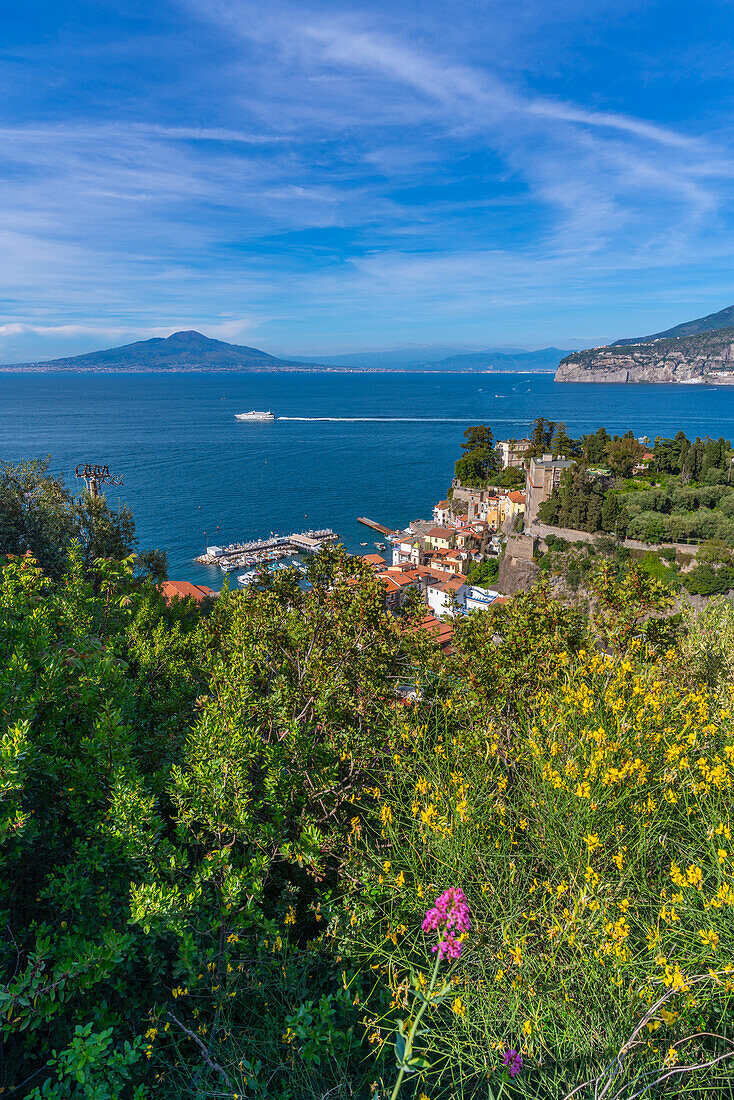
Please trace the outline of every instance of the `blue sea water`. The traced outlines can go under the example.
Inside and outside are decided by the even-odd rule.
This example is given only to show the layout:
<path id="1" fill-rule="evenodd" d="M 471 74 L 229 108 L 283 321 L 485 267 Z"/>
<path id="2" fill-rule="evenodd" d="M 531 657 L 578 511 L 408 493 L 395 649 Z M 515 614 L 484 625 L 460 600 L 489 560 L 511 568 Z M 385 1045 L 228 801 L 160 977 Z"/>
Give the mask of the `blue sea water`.
<path id="1" fill-rule="evenodd" d="M 700 386 L 555 384 L 551 375 L 363 373 L 145 374 L 0 373 L 0 460 L 14 460 L 50 454 L 52 470 L 74 485 L 74 469 L 79 462 L 103 463 L 124 477 L 124 487 L 107 491 L 110 502 L 127 501 L 135 515 L 141 547 L 157 546 L 169 551 L 169 576 L 220 587 L 221 572 L 194 564 L 208 543 L 221 544 L 312 527 L 332 526 L 350 552 L 373 552 L 376 535 L 355 521 L 360 514 L 397 528 L 418 517 L 429 517 L 433 504 L 445 496 L 467 424 L 489 423 L 497 438 L 521 437 L 537 415 L 565 423 L 572 436 L 605 425 L 612 433 L 632 429 L 636 435 L 671 435 L 681 428 L 686 434 L 734 437 L 734 388 Z M 265 423 L 242 423 L 234 418 L 235 412 L 272 408 L 279 419 Z"/>

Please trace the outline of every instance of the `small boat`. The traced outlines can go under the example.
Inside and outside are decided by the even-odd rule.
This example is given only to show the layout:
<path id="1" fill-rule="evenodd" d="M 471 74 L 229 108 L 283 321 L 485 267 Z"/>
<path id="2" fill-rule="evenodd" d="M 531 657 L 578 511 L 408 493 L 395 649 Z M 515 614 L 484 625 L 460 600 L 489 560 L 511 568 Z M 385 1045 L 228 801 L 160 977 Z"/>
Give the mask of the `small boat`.
<path id="1" fill-rule="evenodd" d="M 366 542 L 361 542 L 360 545 L 363 546 L 363 547 L 368 545 L 368 543 Z"/>
<path id="2" fill-rule="evenodd" d="M 375 542 L 375 545 L 377 549 L 381 550 L 385 550 L 387 548 L 386 547 L 385 543 L 381 542 Z"/>
<path id="3" fill-rule="evenodd" d="M 264 411 L 252 410 L 245 413 L 235 414 L 235 418 L 241 421 L 275 421 L 275 416 L 273 412 L 269 410 Z"/>

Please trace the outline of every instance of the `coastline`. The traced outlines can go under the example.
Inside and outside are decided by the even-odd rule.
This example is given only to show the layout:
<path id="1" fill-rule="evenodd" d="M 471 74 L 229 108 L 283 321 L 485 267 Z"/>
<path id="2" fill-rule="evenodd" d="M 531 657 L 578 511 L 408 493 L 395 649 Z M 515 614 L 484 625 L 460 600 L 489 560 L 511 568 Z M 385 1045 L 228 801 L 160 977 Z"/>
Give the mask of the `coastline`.
<path id="1" fill-rule="evenodd" d="M 520 370 L 462 369 L 453 370 L 424 368 L 412 369 L 405 368 L 357 367 L 282 368 L 248 368 L 203 366 L 199 367 L 180 367 L 160 369 L 137 367 L 103 367 L 71 368 L 47 367 L 42 364 L 24 365 L 0 365 L 0 374 L 111 374 L 115 375 L 126 374 L 164 375 L 179 374 L 207 374 L 211 373 L 236 375 L 277 374 L 383 374 L 478 375 L 555 375 L 555 369 Z"/>

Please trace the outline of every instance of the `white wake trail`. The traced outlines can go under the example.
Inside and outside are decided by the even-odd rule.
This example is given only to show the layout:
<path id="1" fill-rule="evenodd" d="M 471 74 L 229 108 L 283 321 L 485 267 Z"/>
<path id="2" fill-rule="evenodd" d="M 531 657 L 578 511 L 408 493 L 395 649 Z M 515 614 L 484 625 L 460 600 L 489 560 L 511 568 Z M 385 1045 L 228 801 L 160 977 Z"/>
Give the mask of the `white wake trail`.
<path id="1" fill-rule="evenodd" d="M 373 422 L 377 423 L 394 422 L 439 423 L 467 423 L 472 417 L 438 418 L 412 417 L 312 417 L 290 416 L 279 416 L 276 420 L 285 421 L 314 422 Z"/>

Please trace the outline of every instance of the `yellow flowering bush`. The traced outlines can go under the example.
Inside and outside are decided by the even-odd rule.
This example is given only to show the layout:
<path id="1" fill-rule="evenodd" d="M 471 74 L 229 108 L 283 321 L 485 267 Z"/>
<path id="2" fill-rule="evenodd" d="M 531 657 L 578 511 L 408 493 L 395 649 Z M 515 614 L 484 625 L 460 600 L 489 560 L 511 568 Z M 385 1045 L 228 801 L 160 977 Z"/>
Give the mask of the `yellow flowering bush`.
<path id="1" fill-rule="evenodd" d="M 726 1028 L 726 1009 L 734 989 L 734 854 L 730 815 L 734 752 L 734 730 L 729 702 L 689 679 L 675 649 L 656 656 L 634 637 L 620 654 L 607 653 L 589 644 L 570 657 L 565 650 L 545 659 L 546 681 L 512 719 L 473 707 L 459 683 L 452 708 L 436 702 L 431 717 L 394 746 L 402 759 L 381 786 L 379 829 L 359 857 L 374 901 L 350 932 L 366 944 L 382 943 L 383 966 L 395 988 L 406 978 L 420 945 L 412 934 L 426 898 L 450 884 L 459 884 L 469 900 L 475 926 L 454 1002 L 436 1039 L 440 1065 L 468 1075 L 491 1072 L 494 1051 L 515 1047 L 536 1068 L 608 1060 L 654 1003 L 667 994 L 664 1004 L 644 1025 L 645 1055 L 663 1065 L 672 1043 L 688 1032 Z M 399 924 L 412 931 L 398 940 L 389 933 Z M 695 975 L 710 975 L 707 984 L 691 983 Z"/>

